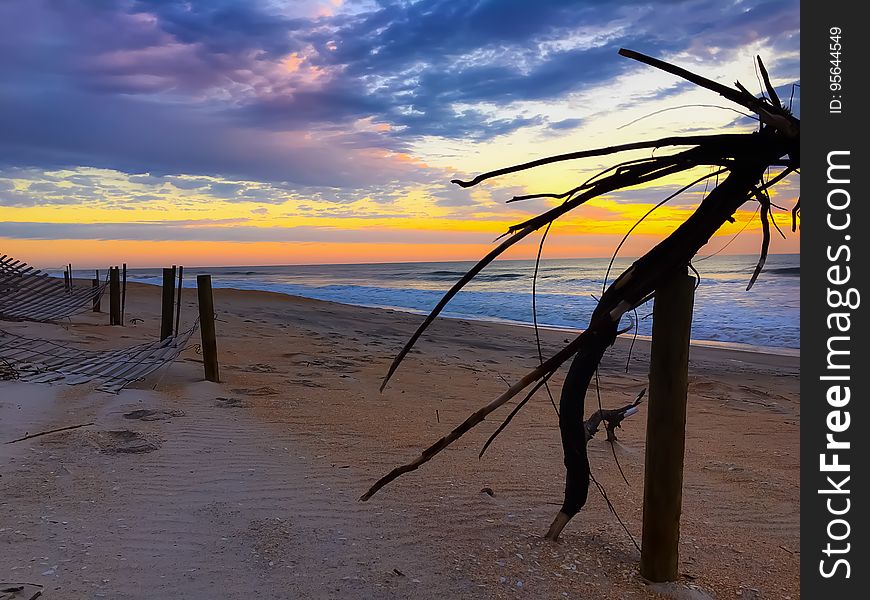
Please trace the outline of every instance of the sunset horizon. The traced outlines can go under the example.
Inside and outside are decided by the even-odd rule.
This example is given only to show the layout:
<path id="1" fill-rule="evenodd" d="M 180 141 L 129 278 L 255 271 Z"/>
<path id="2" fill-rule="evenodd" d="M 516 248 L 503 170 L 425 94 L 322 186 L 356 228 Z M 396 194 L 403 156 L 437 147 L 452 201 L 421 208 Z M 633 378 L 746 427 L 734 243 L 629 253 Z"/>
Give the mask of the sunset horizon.
<path id="1" fill-rule="evenodd" d="M 556 199 L 505 204 L 513 195 L 565 191 L 612 164 L 604 157 L 567 162 L 493 179 L 468 190 L 448 182 L 550 155 L 672 135 L 750 131 L 758 125 L 711 93 L 617 55 L 624 46 L 668 60 L 728 85 L 736 79 L 757 87 L 755 56 L 763 56 L 780 95 L 799 116 L 798 22 L 790 3 L 735 3 L 733 9 L 677 4 L 661 6 L 554 4 L 535 12 L 522 5 L 453 11 L 448 4 L 329 2 L 165 5 L 144 0 L 105 5 L 32 3 L 25 12 L 16 1 L 0 7 L 6 61 L 0 117 L 0 248 L 33 264 L 63 263 L 234 264 L 471 260 L 486 253 L 507 227 L 555 205 Z M 605 256 L 654 204 L 706 171 L 701 168 L 598 198 L 562 218 L 552 230 L 542 256 L 575 257 Z M 623 250 L 638 256 L 687 218 L 712 183 L 699 183 L 653 213 L 634 231 Z M 724 253 L 752 253 L 760 246 L 760 220 L 748 204 L 710 241 L 710 252 L 719 251 L 737 231 L 746 228 Z M 799 175 L 792 175 L 777 188 L 774 202 L 789 209 L 797 198 Z M 798 252 L 799 233 L 772 242 L 773 252 Z M 534 257 L 538 246 L 534 235 L 511 251 L 514 258 Z M 649 150 L 625 153 L 621 160 L 650 156 Z M 466 25 L 445 30 L 442 23 L 459 19 Z"/>

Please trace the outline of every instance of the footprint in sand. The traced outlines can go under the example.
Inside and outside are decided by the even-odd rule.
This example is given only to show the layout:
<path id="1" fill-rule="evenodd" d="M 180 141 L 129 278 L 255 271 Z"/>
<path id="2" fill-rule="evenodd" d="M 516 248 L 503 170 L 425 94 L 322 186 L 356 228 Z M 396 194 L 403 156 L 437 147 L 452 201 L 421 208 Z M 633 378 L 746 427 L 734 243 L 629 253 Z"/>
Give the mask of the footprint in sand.
<path id="1" fill-rule="evenodd" d="M 325 386 L 312 380 L 302 379 L 291 379 L 287 382 L 294 385 L 297 385 L 314 388 L 322 388 Z M 347 377 L 344 375 L 339 375 L 339 377 Z"/>
<path id="2" fill-rule="evenodd" d="M 249 396 L 270 396 L 279 394 L 279 391 L 271 387 L 267 386 L 263 386 L 258 388 L 242 388 L 230 390 L 234 393 L 243 394 Z"/>
<path id="3" fill-rule="evenodd" d="M 126 430 L 110 430 L 108 431 L 88 432 L 86 437 L 102 452 L 108 454 L 129 453 L 134 454 L 151 452 L 160 448 L 161 444 L 157 438 L 136 431 Z"/>
<path id="4" fill-rule="evenodd" d="M 240 370 L 247 372 L 272 373 L 276 371 L 276 368 L 271 365 L 263 363 L 256 363 L 243 368 Z"/>
<path id="5" fill-rule="evenodd" d="M 222 397 L 216 397 L 216 406 L 223 408 L 242 408 L 248 406 L 248 404 L 242 400 L 238 398 Z"/>

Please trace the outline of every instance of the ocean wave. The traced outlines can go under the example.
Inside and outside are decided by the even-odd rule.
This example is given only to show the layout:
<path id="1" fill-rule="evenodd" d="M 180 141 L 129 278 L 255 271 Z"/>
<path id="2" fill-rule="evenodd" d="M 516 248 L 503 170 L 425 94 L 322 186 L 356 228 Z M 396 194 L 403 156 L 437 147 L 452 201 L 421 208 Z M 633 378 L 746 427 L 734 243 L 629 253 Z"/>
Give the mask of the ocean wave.
<path id="1" fill-rule="evenodd" d="M 692 335 L 694 339 L 741 343 L 760 346 L 799 348 L 799 266 L 797 257 L 771 255 L 766 273 L 750 293 L 744 289 L 758 257 L 718 257 L 698 263 L 702 282 L 696 293 Z M 338 265 L 271 267 L 235 267 L 194 270 L 190 273 L 211 272 L 215 287 L 264 290 L 361 306 L 378 306 L 413 312 L 428 313 L 445 293 L 474 263 L 402 263 L 371 265 Z M 538 274 L 537 291 L 538 323 L 553 327 L 584 328 L 594 309 L 608 263 L 606 259 L 542 260 Z M 530 261 L 500 261 L 479 274 L 446 307 L 443 316 L 527 324 L 533 321 L 531 310 L 531 283 L 535 262 Z M 132 273 L 130 279 L 160 284 L 161 271 L 149 269 Z M 640 335 L 650 335 L 651 319 L 639 322 Z M 609 278 L 610 283 L 630 262 L 616 265 Z M 194 278 L 186 278 L 185 285 L 194 288 Z"/>

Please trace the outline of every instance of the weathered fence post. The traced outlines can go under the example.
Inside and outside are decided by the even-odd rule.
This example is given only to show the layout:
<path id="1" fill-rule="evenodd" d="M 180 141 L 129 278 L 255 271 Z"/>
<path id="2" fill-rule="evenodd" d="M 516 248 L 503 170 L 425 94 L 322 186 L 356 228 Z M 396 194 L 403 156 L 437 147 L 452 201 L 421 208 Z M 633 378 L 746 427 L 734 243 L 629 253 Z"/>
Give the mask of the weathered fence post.
<path id="1" fill-rule="evenodd" d="M 173 335 L 174 298 L 175 288 L 175 267 L 163 269 L 162 299 L 160 339 L 163 340 Z"/>
<path id="2" fill-rule="evenodd" d="M 215 315 L 211 279 L 211 275 L 197 275 L 197 287 L 203 360 L 206 380 L 220 383 L 217 353 L 215 323 Z"/>
<path id="3" fill-rule="evenodd" d="M 101 312 L 101 294 L 94 295 L 93 304 L 93 312 Z M 100 284 L 99 270 L 95 270 L 95 277 L 92 281 L 92 288 L 98 288 Z"/>
<path id="4" fill-rule="evenodd" d="M 180 317 L 182 297 L 183 279 L 183 266 L 179 266 L 178 269 L 177 294 L 177 301 L 175 317 L 175 327 L 174 332 L 175 336 L 178 336 L 180 323 Z"/>
<path id="5" fill-rule="evenodd" d="M 71 281 L 70 274 L 66 267 L 65 266 L 64 273 L 64 288 L 66 292 L 70 291 L 71 287 Z"/>
<path id="6" fill-rule="evenodd" d="M 118 267 L 110 267 L 109 285 L 110 307 L 110 325 L 120 325 L 121 321 L 120 317 L 121 313 L 120 280 L 119 270 Z"/>
<path id="7" fill-rule="evenodd" d="M 687 404 L 689 344 L 694 296 L 695 279 L 684 272 L 678 272 L 655 290 L 649 382 L 649 400 L 646 442 L 641 565 L 640 570 L 642 577 L 654 582 L 674 581 L 678 580 L 679 542 Z"/>
<path id="8" fill-rule="evenodd" d="M 120 323 L 121 325 L 125 325 L 126 293 L 127 285 L 127 267 L 126 263 L 123 263 L 122 277 L 121 300 Z"/>

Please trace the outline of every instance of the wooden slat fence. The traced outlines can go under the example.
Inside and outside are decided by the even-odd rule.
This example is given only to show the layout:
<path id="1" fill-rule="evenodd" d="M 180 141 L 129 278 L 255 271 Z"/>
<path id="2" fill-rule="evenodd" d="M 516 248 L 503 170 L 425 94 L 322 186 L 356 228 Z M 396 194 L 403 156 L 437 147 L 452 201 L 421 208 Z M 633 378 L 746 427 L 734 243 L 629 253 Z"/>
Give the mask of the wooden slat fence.
<path id="1" fill-rule="evenodd" d="M 91 309 L 95 299 L 101 297 L 107 286 L 107 281 L 95 287 L 89 279 L 77 286 L 75 281 L 71 280 L 72 285 L 68 290 L 62 281 L 4 254 L 0 259 L 0 320 L 15 321 L 34 321 L 47 322 L 60 320 Z"/>
<path id="2" fill-rule="evenodd" d="M 122 349 L 101 351 L 87 350 L 49 340 L 28 338 L 0 329 L 0 360 L 14 370 L 19 381 L 42 383 L 61 383 L 73 385 L 96 381 L 101 382 L 96 389 L 107 392 L 116 393 L 128 385 L 143 378 L 175 360 L 186 347 L 195 329 L 195 324 L 191 329 L 163 340 L 140 344 Z"/>

